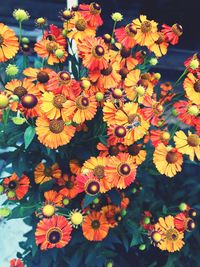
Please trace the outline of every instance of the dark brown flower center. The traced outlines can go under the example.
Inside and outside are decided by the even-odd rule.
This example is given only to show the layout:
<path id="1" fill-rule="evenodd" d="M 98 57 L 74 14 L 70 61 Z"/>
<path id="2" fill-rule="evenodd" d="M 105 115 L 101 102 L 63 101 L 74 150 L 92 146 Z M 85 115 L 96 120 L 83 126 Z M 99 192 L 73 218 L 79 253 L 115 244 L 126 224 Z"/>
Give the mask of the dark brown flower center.
<path id="1" fill-rule="evenodd" d="M 199 145 L 200 143 L 200 137 L 199 139 L 198 135 L 194 134 L 190 134 L 192 135 L 188 136 L 187 141 L 190 146 L 195 147 Z"/>
<path id="2" fill-rule="evenodd" d="M 21 103 L 24 108 L 31 109 L 35 107 L 37 105 L 38 101 L 37 97 L 35 95 L 31 94 L 27 94 L 21 97 Z"/>
<path id="3" fill-rule="evenodd" d="M 46 48 L 49 53 L 53 53 L 57 48 L 57 46 L 56 42 L 52 41 L 49 41 L 46 46 Z"/>
<path id="4" fill-rule="evenodd" d="M 126 26 L 126 31 L 129 36 L 134 37 L 136 35 L 137 31 L 136 26 L 133 24 L 131 23 Z"/>
<path id="5" fill-rule="evenodd" d="M 126 133 L 126 128 L 123 126 L 118 126 L 114 129 L 114 133 L 116 137 L 121 138 L 125 137 Z"/>
<path id="6" fill-rule="evenodd" d="M 52 174 L 52 169 L 49 167 L 45 167 L 44 172 L 45 176 L 46 176 L 50 177 Z"/>
<path id="7" fill-rule="evenodd" d="M 22 86 L 19 86 L 15 88 L 13 92 L 13 93 L 19 97 L 20 98 L 25 95 L 27 94 L 27 90 Z"/>
<path id="8" fill-rule="evenodd" d="M 128 164 L 124 163 L 120 164 L 118 167 L 118 171 L 119 175 L 123 175 L 121 176 L 126 175 L 130 174 L 131 170 L 130 166 Z"/>
<path id="9" fill-rule="evenodd" d="M 98 192 L 99 194 L 100 186 L 100 185 L 98 181 L 94 180 L 89 180 L 85 185 L 85 191 L 87 194 L 92 196 L 97 194 Z"/>
<path id="10" fill-rule="evenodd" d="M 58 120 L 54 119 L 55 120 L 51 120 L 49 126 L 50 131 L 56 134 L 58 134 L 62 132 L 64 130 L 65 124 L 62 120 Z"/>
<path id="11" fill-rule="evenodd" d="M 113 69 L 111 64 L 109 64 L 107 68 L 101 70 L 101 74 L 105 76 L 107 76 L 111 74 Z"/>
<path id="12" fill-rule="evenodd" d="M 0 46 L 2 46 L 4 41 L 4 39 L 2 35 L 0 33 Z"/>
<path id="13" fill-rule="evenodd" d="M 194 84 L 194 90 L 199 93 L 200 91 L 200 80 L 197 80 Z"/>
<path id="14" fill-rule="evenodd" d="M 121 51 L 120 52 L 121 56 L 124 58 L 126 58 L 130 56 L 131 54 L 131 49 L 125 48 L 127 47 L 122 47 Z"/>
<path id="15" fill-rule="evenodd" d="M 178 156 L 176 152 L 170 151 L 169 151 L 166 156 L 166 161 L 171 164 L 177 162 L 178 158 Z"/>
<path id="16" fill-rule="evenodd" d="M 80 19 L 76 21 L 75 26 L 78 31 L 84 31 L 86 29 L 87 25 L 85 20 L 84 19 Z"/>
<path id="17" fill-rule="evenodd" d="M 51 244 L 55 244 L 57 243 L 61 240 L 62 236 L 62 232 L 61 229 L 57 228 L 52 228 L 54 229 L 49 230 L 49 232 L 47 232 L 47 238 L 48 242 L 53 243 Z"/>
<path id="18" fill-rule="evenodd" d="M 68 189 L 72 189 L 74 187 L 74 183 L 71 181 L 67 181 L 65 184 L 66 188 Z"/>
<path id="19" fill-rule="evenodd" d="M 12 190 L 14 190 L 17 186 L 17 185 L 16 181 L 10 181 L 8 185 L 8 188 Z"/>
<path id="20" fill-rule="evenodd" d="M 56 39 L 54 35 L 50 34 L 49 33 L 46 37 L 46 40 L 52 41 L 56 41 Z"/>
<path id="21" fill-rule="evenodd" d="M 94 171 L 94 174 L 96 177 L 100 179 L 104 177 L 104 166 L 99 165 L 95 167 L 93 173 Z"/>
<path id="22" fill-rule="evenodd" d="M 144 21 L 141 25 L 141 30 L 143 33 L 147 33 L 151 31 L 152 27 L 152 25 L 150 21 L 148 20 Z"/>
<path id="23" fill-rule="evenodd" d="M 87 97 L 79 96 L 76 100 L 76 104 L 77 108 L 83 110 L 88 108 L 89 104 L 89 99 Z"/>
<path id="24" fill-rule="evenodd" d="M 94 47 L 93 50 L 93 55 L 96 57 L 102 57 L 103 56 L 105 52 L 104 48 L 100 45 L 98 45 Z"/>
<path id="25" fill-rule="evenodd" d="M 141 147 L 139 145 L 133 144 L 129 146 L 128 149 L 128 153 L 133 156 L 134 156 L 138 155 L 141 149 Z"/>
<path id="26" fill-rule="evenodd" d="M 116 146 L 110 146 L 108 152 L 109 150 L 109 155 L 114 156 L 118 155 L 119 151 L 119 148 Z"/>
<path id="27" fill-rule="evenodd" d="M 91 224 L 92 228 L 95 230 L 96 230 L 100 228 L 100 222 L 97 220 L 93 220 Z"/>
<path id="28" fill-rule="evenodd" d="M 176 25 L 175 23 L 172 27 L 172 30 L 177 36 L 181 36 L 183 32 L 183 30 L 182 26 L 176 23 Z"/>
<path id="29" fill-rule="evenodd" d="M 90 12 L 93 14 L 100 14 L 101 12 L 101 8 L 99 4 L 94 2 L 93 1 L 90 5 Z"/>
<path id="30" fill-rule="evenodd" d="M 58 75 L 60 82 L 65 83 L 63 84 L 68 84 L 71 79 L 71 76 L 69 72 L 65 71 L 62 71 L 58 73 Z"/>
<path id="31" fill-rule="evenodd" d="M 167 229 L 166 235 L 166 239 L 170 241 L 172 241 L 172 242 L 177 240 L 179 236 L 178 230 L 174 229 L 169 229 L 168 231 Z"/>
<path id="32" fill-rule="evenodd" d="M 64 96 L 60 94 L 58 95 L 56 95 L 53 99 L 53 104 L 56 108 L 60 109 L 64 106 L 63 105 L 66 101 L 66 100 L 65 96 Z"/>
<path id="33" fill-rule="evenodd" d="M 165 38 L 163 33 L 159 33 L 159 37 L 158 40 L 155 41 L 155 43 L 159 45 L 160 44 L 164 41 Z"/>
<path id="34" fill-rule="evenodd" d="M 49 78 L 49 76 L 45 71 L 41 71 L 37 74 L 37 78 L 38 82 L 43 83 L 44 83 L 48 82 Z"/>

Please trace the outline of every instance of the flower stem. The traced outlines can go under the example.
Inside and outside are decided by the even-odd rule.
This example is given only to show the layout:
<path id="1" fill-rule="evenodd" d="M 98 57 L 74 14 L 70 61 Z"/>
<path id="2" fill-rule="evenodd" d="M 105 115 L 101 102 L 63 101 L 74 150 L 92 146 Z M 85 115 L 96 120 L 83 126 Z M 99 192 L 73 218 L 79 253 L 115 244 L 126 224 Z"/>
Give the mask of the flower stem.
<path id="1" fill-rule="evenodd" d="M 19 21 L 19 40 L 21 44 L 22 36 L 22 23 L 23 22 Z"/>

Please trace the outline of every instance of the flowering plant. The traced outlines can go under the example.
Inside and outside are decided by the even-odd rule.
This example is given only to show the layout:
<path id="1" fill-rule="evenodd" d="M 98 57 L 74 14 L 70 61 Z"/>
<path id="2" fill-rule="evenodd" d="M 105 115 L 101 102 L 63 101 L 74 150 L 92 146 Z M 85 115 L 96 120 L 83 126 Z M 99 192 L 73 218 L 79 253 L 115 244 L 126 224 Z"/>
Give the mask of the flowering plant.
<path id="1" fill-rule="evenodd" d="M 156 22 L 142 15 L 120 28 L 116 24 L 124 18 L 120 13 L 111 14 L 114 24 L 112 33 L 97 37 L 96 30 L 103 24 L 100 5 L 93 2 L 89 5 L 83 4 L 60 12 L 59 17 L 63 22 L 63 28 L 48 24 L 47 18 L 36 18 L 36 24 L 42 31 L 42 37 L 33 45 L 36 58 L 32 56 L 29 39 L 22 35 L 23 21 L 29 19 L 29 13 L 20 9 L 14 11 L 13 15 L 19 23 L 19 39 L 11 28 L 0 22 L 0 40 L 1 84 L 0 100 L 1 118 L 0 144 L 2 158 L 0 192 L 6 199 L 0 211 L 1 216 L 6 220 L 21 218 L 32 228 L 25 236 L 27 241 L 20 242 L 20 246 L 25 252 L 17 254 L 18 259 L 11 259 L 10 267 L 95 266 L 130 266 L 124 253 L 129 251 L 142 267 L 150 263 L 141 256 L 144 250 L 154 253 L 159 250 L 171 253 L 165 255 L 166 266 L 173 266 L 187 255 L 188 247 L 185 243 L 189 232 L 195 228 L 196 207 L 195 196 L 200 191 L 198 186 L 195 192 L 187 193 L 187 189 L 195 185 L 195 180 L 191 179 L 186 180 L 181 173 L 185 164 L 197 165 L 200 158 L 199 118 L 200 96 L 200 57 L 197 53 L 185 61 L 185 70 L 175 84 L 160 82 L 161 75 L 150 71 L 151 67 L 157 64 L 158 59 L 166 54 L 169 46 L 177 44 L 183 30 L 179 24 L 158 26 Z M 150 266 L 165 266 L 156 257 Z M 175 258 L 170 254 L 180 250 L 184 252 Z M 190 200 L 190 204 L 182 202 L 186 194 Z M 198 255 L 191 260 L 194 267 L 198 261 Z M 184 83 L 181 91 L 177 91 L 177 85 Z M 190 176 L 186 169 L 184 175 Z M 173 189 L 174 194 L 168 199 Z M 185 191 L 180 188 L 181 182 Z"/>

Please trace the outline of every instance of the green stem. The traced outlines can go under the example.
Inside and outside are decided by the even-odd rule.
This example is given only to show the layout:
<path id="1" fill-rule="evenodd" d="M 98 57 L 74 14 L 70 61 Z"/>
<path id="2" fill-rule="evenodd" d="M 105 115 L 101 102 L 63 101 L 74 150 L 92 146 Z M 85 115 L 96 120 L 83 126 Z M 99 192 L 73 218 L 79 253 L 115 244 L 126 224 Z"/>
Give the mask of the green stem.
<path id="1" fill-rule="evenodd" d="M 112 40 L 114 36 L 114 31 L 116 27 L 117 21 L 114 21 L 114 23 L 111 37 L 111 42 L 112 44 Z"/>
<path id="2" fill-rule="evenodd" d="M 175 83 L 174 86 L 174 88 L 177 86 L 180 81 L 185 75 L 188 71 L 187 67 L 182 74 Z"/>
<path id="3" fill-rule="evenodd" d="M 19 21 L 19 40 L 21 44 L 22 36 L 22 23 L 23 22 Z"/>

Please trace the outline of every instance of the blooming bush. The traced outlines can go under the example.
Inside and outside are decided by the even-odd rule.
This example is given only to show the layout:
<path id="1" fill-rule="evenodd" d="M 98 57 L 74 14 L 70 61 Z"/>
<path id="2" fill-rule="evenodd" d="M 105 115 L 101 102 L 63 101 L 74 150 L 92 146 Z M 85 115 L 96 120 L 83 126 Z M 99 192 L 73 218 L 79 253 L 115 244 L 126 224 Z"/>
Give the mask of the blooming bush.
<path id="1" fill-rule="evenodd" d="M 200 239 L 192 235 L 193 243 L 189 243 L 189 232 L 195 228 L 195 219 L 197 206 L 196 197 L 200 190 L 190 175 L 197 167 L 200 158 L 199 117 L 200 95 L 200 57 L 197 53 L 185 61 L 185 70 L 175 84 L 160 82 L 161 75 L 150 71 L 151 67 L 157 64 L 158 59 L 166 54 L 169 46 L 177 44 L 183 31 L 181 26 L 177 23 L 172 26 L 160 25 L 142 14 L 123 27 L 117 27 L 117 23 L 124 19 L 120 13 L 112 13 L 113 31 L 98 37 L 95 32 L 103 24 L 100 5 L 94 2 L 89 5 L 84 4 L 61 11 L 59 17 L 63 22 L 63 28 L 48 24 L 47 18 L 36 18 L 36 26 L 42 30 L 42 36 L 34 45 L 33 52 L 28 38 L 22 35 L 23 21 L 29 19 L 29 13 L 20 9 L 14 11 L 13 15 L 19 23 L 19 40 L 12 29 L 0 22 L 1 91 L 0 96 L 1 122 L 0 141 L 2 159 L 0 193 L 6 195 L 7 199 L 0 210 L 1 217 L 5 220 L 20 218 L 33 229 L 24 235 L 28 239 L 18 245 L 25 251 L 17 254 L 18 259 L 10 260 L 10 267 L 97 266 L 130 266 L 125 253 L 130 251 L 139 266 L 173 266 L 185 261 L 189 248 L 199 243 Z M 190 266 L 198 266 L 198 251 L 190 261 Z M 154 255 L 154 263 L 142 254 Z M 164 262 L 159 262 L 160 255 L 164 255 Z M 180 91 L 176 89 L 179 84 L 184 84 Z M 190 172 L 184 167 L 190 163 Z M 173 252 L 182 251 L 174 257 Z"/>

